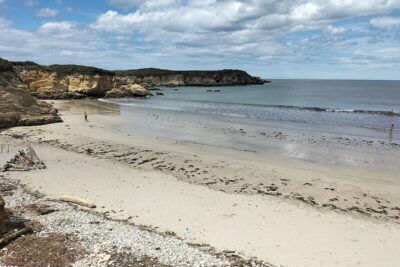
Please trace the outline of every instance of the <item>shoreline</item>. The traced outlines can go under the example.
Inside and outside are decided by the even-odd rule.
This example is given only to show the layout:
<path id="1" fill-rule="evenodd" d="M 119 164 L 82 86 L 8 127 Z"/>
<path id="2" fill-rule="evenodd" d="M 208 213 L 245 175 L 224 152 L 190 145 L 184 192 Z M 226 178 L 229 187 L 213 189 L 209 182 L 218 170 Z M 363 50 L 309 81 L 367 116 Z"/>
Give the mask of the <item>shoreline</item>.
<path id="1" fill-rule="evenodd" d="M 397 166 L 395 161 L 400 151 L 395 147 L 382 146 L 378 141 L 373 144 L 368 141 L 359 143 L 341 138 L 338 143 L 336 138 L 328 139 L 316 143 L 315 139 L 300 141 L 285 139 L 285 132 L 278 135 L 269 135 L 261 137 L 272 141 L 268 143 L 255 143 L 261 150 L 254 151 L 245 149 L 218 146 L 189 141 L 179 136 L 173 139 L 169 139 L 152 135 L 147 136 L 139 132 L 135 134 L 120 128 L 129 121 L 117 112 L 92 114 L 93 122 L 83 123 L 78 112 L 71 110 L 64 114 L 65 126 L 49 125 L 46 130 L 31 128 L 21 132 L 16 128 L 5 134 L 16 136 L 33 143 L 47 144 L 73 152 L 88 154 L 97 158 L 114 160 L 144 171 L 157 171 L 172 175 L 181 181 L 202 185 L 214 190 L 249 195 L 271 195 L 308 204 L 318 208 L 348 212 L 358 215 L 366 215 L 396 222 L 400 222 L 400 198 L 397 193 L 400 189 L 400 184 L 397 178 Z M 236 134 L 244 140 L 248 137 L 240 132 L 224 133 L 221 138 L 232 139 Z M 134 119 L 137 128 L 152 130 L 151 125 L 143 124 L 143 120 Z M 162 119 L 154 116 L 144 118 L 146 122 L 160 124 Z M 78 107 L 83 110 L 84 106 L 79 103 Z M 341 158 L 342 153 L 346 153 L 346 158 Z M 382 165 L 382 159 L 388 162 Z"/>
<path id="2" fill-rule="evenodd" d="M 272 196 L 228 194 L 178 181 L 174 177 L 157 172 L 144 172 L 110 160 L 94 158 L 87 155 L 64 151 L 47 145 L 36 145 L 35 150 L 45 161 L 48 167 L 45 171 L 13 172 L 9 174 L 11 179 L 17 179 L 34 191 L 38 190 L 53 200 L 65 194 L 77 195 L 93 201 L 99 206 L 95 210 L 117 220 L 126 220 L 138 225 L 147 225 L 163 232 L 173 232 L 188 242 L 193 243 L 208 244 L 220 251 L 234 251 L 246 259 L 253 257 L 277 265 L 296 266 L 300 262 L 308 266 L 325 266 L 334 263 L 341 265 L 351 265 L 360 264 L 364 266 L 393 266 L 398 260 L 397 250 L 391 245 L 400 241 L 400 225 L 361 216 L 357 216 L 328 211 L 321 211 L 307 205 L 281 200 Z M 315 257 L 316 253 L 322 257 Z"/>
<path id="3" fill-rule="evenodd" d="M 90 123 L 82 122 L 81 113 L 68 111 L 63 114 L 64 123 L 43 126 L 14 128 L 1 132 L 0 138 L 18 146 L 31 144 L 48 166 L 46 170 L 10 174 L 13 179 L 18 179 L 33 189 L 55 198 L 63 194 L 78 195 L 93 200 L 99 204 L 99 212 L 106 212 L 115 218 L 126 219 L 131 217 L 132 222 L 174 232 L 186 240 L 208 244 L 220 250 L 235 250 L 248 257 L 256 257 L 276 265 L 296 266 L 300 263 L 309 266 L 343 265 L 390 266 L 398 262 L 399 258 L 392 244 L 400 241 L 400 228 L 397 216 L 400 201 L 397 195 L 400 187 L 394 180 L 391 172 L 363 170 L 350 165 L 329 165 L 273 155 L 260 154 L 206 145 L 195 144 L 129 134 L 114 126 L 124 121 L 116 111 L 90 115 Z M 333 202 L 337 209 L 330 206 L 322 206 Z M 368 209 L 368 216 L 359 210 Z M 383 257 L 387 265 L 381 263 Z M 336 201 L 328 201 L 336 197 Z M 199 218 L 198 214 L 206 214 Z"/>

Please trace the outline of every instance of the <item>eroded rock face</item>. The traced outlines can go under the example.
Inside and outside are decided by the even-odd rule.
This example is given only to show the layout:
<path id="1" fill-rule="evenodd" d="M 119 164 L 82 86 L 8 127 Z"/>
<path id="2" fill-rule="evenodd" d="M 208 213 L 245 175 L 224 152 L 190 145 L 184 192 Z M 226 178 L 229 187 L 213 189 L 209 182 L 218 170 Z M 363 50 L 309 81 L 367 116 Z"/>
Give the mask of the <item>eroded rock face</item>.
<path id="1" fill-rule="evenodd" d="M 27 126 L 44 124 L 63 121 L 57 114 L 57 111 L 50 104 L 43 102 L 38 102 L 34 97 L 29 94 L 27 86 L 23 83 L 9 62 L 4 60 L 0 60 L 0 129 L 15 126 Z"/>
<path id="2" fill-rule="evenodd" d="M 19 62 L 14 63 L 15 69 L 21 79 L 27 86 L 30 92 L 39 98 L 63 99 L 68 98 L 81 98 L 85 96 L 101 97 L 114 86 L 113 81 L 113 73 L 94 68 L 69 65 L 60 67 L 56 66 L 46 68 L 31 62 Z"/>
<path id="3" fill-rule="evenodd" d="M 0 129 L 15 126 L 27 126 L 38 125 L 57 122 L 62 122 L 61 118 L 57 115 L 57 111 L 50 104 L 43 102 L 39 102 L 24 89 L 13 87 L 0 87 Z"/>
<path id="4" fill-rule="evenodd" d="M 32 62 L 12 62 L 12 66 L 22 81 L 33 95 L 39 98 L 46 99 L 71 99 L 82 98 L 87 96 L 96 97 L 143 97 L 152 95 L 145 89 L 160 86 L 214 86 L 233 85 L 262 84 L 264 81 L 259 78 L 251 76 L 244 71 L 236 70 L 206 71 L 172 71 L 155 68 L 120 71 L 109 71 L 92 67 L 73 65 L 60 65 L 42 66 Z"/>

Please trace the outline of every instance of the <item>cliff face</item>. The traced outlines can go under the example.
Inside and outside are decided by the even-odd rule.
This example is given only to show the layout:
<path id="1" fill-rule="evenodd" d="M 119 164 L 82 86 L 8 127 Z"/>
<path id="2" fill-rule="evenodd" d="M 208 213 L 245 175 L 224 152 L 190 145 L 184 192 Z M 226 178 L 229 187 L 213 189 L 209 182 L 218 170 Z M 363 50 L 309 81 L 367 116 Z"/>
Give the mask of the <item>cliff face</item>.
<path id="1" fill-rule="evenodd" d="M 236 70 L 206 71 L 173 71 L 158 69 L 144 69 L 121 71 L 109 71 L 92 67 L 73 65 L 60 65 L 42 66 L 32 62 L 12 62 L 12 66 L 22 81 L 27 87 L 31 94 L 40 98 L 48 99 L 81 98 L 86 96 L 99 97 L 123 97 L 127 96 L 140 97 L 144 97 L 151 94 L 144 88 L 149 88 L 159 86 L 216 86 L 231 85 L 262 84 L 264 81 L 259 78 L 251 76 L 244 71 Z"/>
<path id="2" fill-rule="evenodd" d="M 38 102 L 35 98 L 30 95 L 25 84 L 21 80 L 15 71 L 12 64 L 7 61 L 0 59 L 0 129 L 3 128 L 15 126 L 24 126 L 44 124 L 62 121 L 57 112 L 50 104 L 42 102 Z"/>
<path id="3" fill-rule="evenodd" d="M 121 71 L 114 71 L 118 77 L 129 77 L 134 82 L 148 87 L 157 86 L 216 86 L 237 85 L 260 84 L 264 84 L 263 80 L 257 77 L 254 77 L 243 71 L 239 70 L 202 71 L 174 71 L 159 69 L 144 69 Z"/>
<path id="4" fill-rule="evenodd" d="M 23 83 L 27 85 L 29 91 L 34 95 L 40 98 L 80 98 L 86 96 L 90 96 L 99 97 L 104 96 L 106 92 L 113 88 L 113 73 L 94 68 L 86 67 L 81 67 L 72 65 L 60 66 L 56 65 L 48 67 L 44 67 L 31 62 L 15 62 L 13 64 L 16 71 L 23 82 Z"/>

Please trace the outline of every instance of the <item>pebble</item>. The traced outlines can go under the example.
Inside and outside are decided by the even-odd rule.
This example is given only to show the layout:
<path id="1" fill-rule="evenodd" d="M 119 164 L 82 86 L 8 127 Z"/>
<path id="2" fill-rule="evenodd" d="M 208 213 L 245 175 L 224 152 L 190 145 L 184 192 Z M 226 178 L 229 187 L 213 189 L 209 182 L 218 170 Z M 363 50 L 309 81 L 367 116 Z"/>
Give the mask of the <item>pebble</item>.
<path id="1" fill-rule="evenodd" d="M 60 233 L 69 234 L 77 237 L 84 250 L 88 253 L 85 257 L 74 264 L 75 267 L 92 266 L 104 266 L 110 263 L 111 255 L 115 253 L 129 253 L 138 258 L 149 257 L 167 265 L 176 266 L 229 266 L 229 261 L 223 256 L 217 256 L 209 252 L 196 247 L 191 246 L 184 241 L 172 236 L 164 236 L 158 233 L 140 229 L 139 227 L 122 222 L 110 220 L 98 215 L 83 210 L 79 210 L 67 204 L 44 199 L 38 200 L 29 194 L 25 193 L 22 189 L 16 189 L 13 195 L 4 197 L 8 208 L 26 203 L 39 203 L 49 205 L 57 210 L 47 215 L 39 216 L 30 212 L 25 212 L 24 217 L 28 219 L 33 219 L 39 222 L 45 226 L 43 230 L 37 233 L 40 236 L 45 236 L 51 233 Z M 96 224 L 92 224 L 95 220 Z"/>

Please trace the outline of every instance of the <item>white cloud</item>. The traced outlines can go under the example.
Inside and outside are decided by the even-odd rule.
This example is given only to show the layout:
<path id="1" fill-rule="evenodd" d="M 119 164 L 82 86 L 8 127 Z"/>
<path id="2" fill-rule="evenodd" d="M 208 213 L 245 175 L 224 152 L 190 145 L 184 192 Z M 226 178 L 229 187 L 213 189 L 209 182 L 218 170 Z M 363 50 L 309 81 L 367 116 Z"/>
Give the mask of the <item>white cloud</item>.
<path id="1" fill-rule="evenodd" d="M 40 27 L 38 31 L 42 33 L 52 33 L 56 32 L 57 33 L 69 31 L 75 27 L 75 24 L 74 24 L 70 22 L 47 22 Z"/>
<path id="2" fill-rule="evenodd" d="M 312 29 L 325 28 L 334 20 L 383 13 L 400 7 L 400 1 L 396 0 L 305 0 L 247 0 L 208 0 L 204 1 L 186 0 L 149 0 L 145 1 L 133 0 L 109 0 L 125 7 L 138 6 L 134 12 L 126 14 L 111 10 L 101 15 L 91 26 L 96 29 L 114 32 L 131 32 L 143 30 L 149 31 L 186 32 L 202 32 L 211 31 L 220 32 L 245 29 L 263 29 L 267 30 L 288 29 L 296 31 L 304 31 Z"/>
<path id="3" fill-rule="evenodd" d="M 299 21 L 308 21 L 316 18 L 321 15 L 321 7 L 316 3 L 312 2 L 308 2 L 297 6 L 296 5 L 290 15 L 292 19 Z"/>
<path id="4" fill-rule="evenodd" d="M 178 6 L 180 1 L 178 0 L 149 0 L 145 1 L 141 1 L 143 2 L 143 5 L 140 7 L 145 10 L 150 10 L 159 9 L 174 6 Z"/>
<path id="5" fill-rule="evenodd" d="M 371 26 L 377 28 L 388 28 L 398 26 L 400 26 L 400 18 L 393 17 L 389 17 L 385 16 L 387 17 L 378 17 L 374 18 L 369 21 Z"/>
<path id="6" fill-rule="evenodd" d="M 398 56 L 395 61 L 388 51 L 397 52 L 399 37 L 390 31 L 379 31 L 377 35 L 366 23 L 381 25 L 389 23 L 377 23 L 377 18 L 393 13 L 400 8 L 400 0 L 207 0 L 109 0 L 110 4 L 126 9 L 122 11 L 109 10 L 100 15 L 93 21 L 86 25 L 68 21 L 46 22 L 36 30 L 30 31 L 17 30 L 6 20 L 0 21 L 0 55 L 11 55 L 15 58 L 37 60 L 43 63 L 75 63 L 110 68 L 154 67 L 177 68 L 228 68 L 233 67 L 240 68 L 262 66 L 266 64 L 317 64 L 321 63 L 341 66 L 346 65 L 366 66 L 375 62 L 375 66 L 400 65 Z M 391 27 L 398 25 L 390 20 Z M 370 15 L 376 18 L 369 21 Z"/>
<path id="7" fill-rule="evenodd" d="M 56 9 L 46 8 L 42 8 L 33 15 L 36 17 L 53 17 L 57 16 L 58 12 L 58 10 Z"/>
<path id="8" fill-rule="evenodd" d="M 325 32 L 326 32 L 333 35 L 339 35 L 347 33 L 349 30 L 346 28 L 341 26 L 337 27 L 331 26 L 333 25 L 329 25 L 325 28 Z"/>

